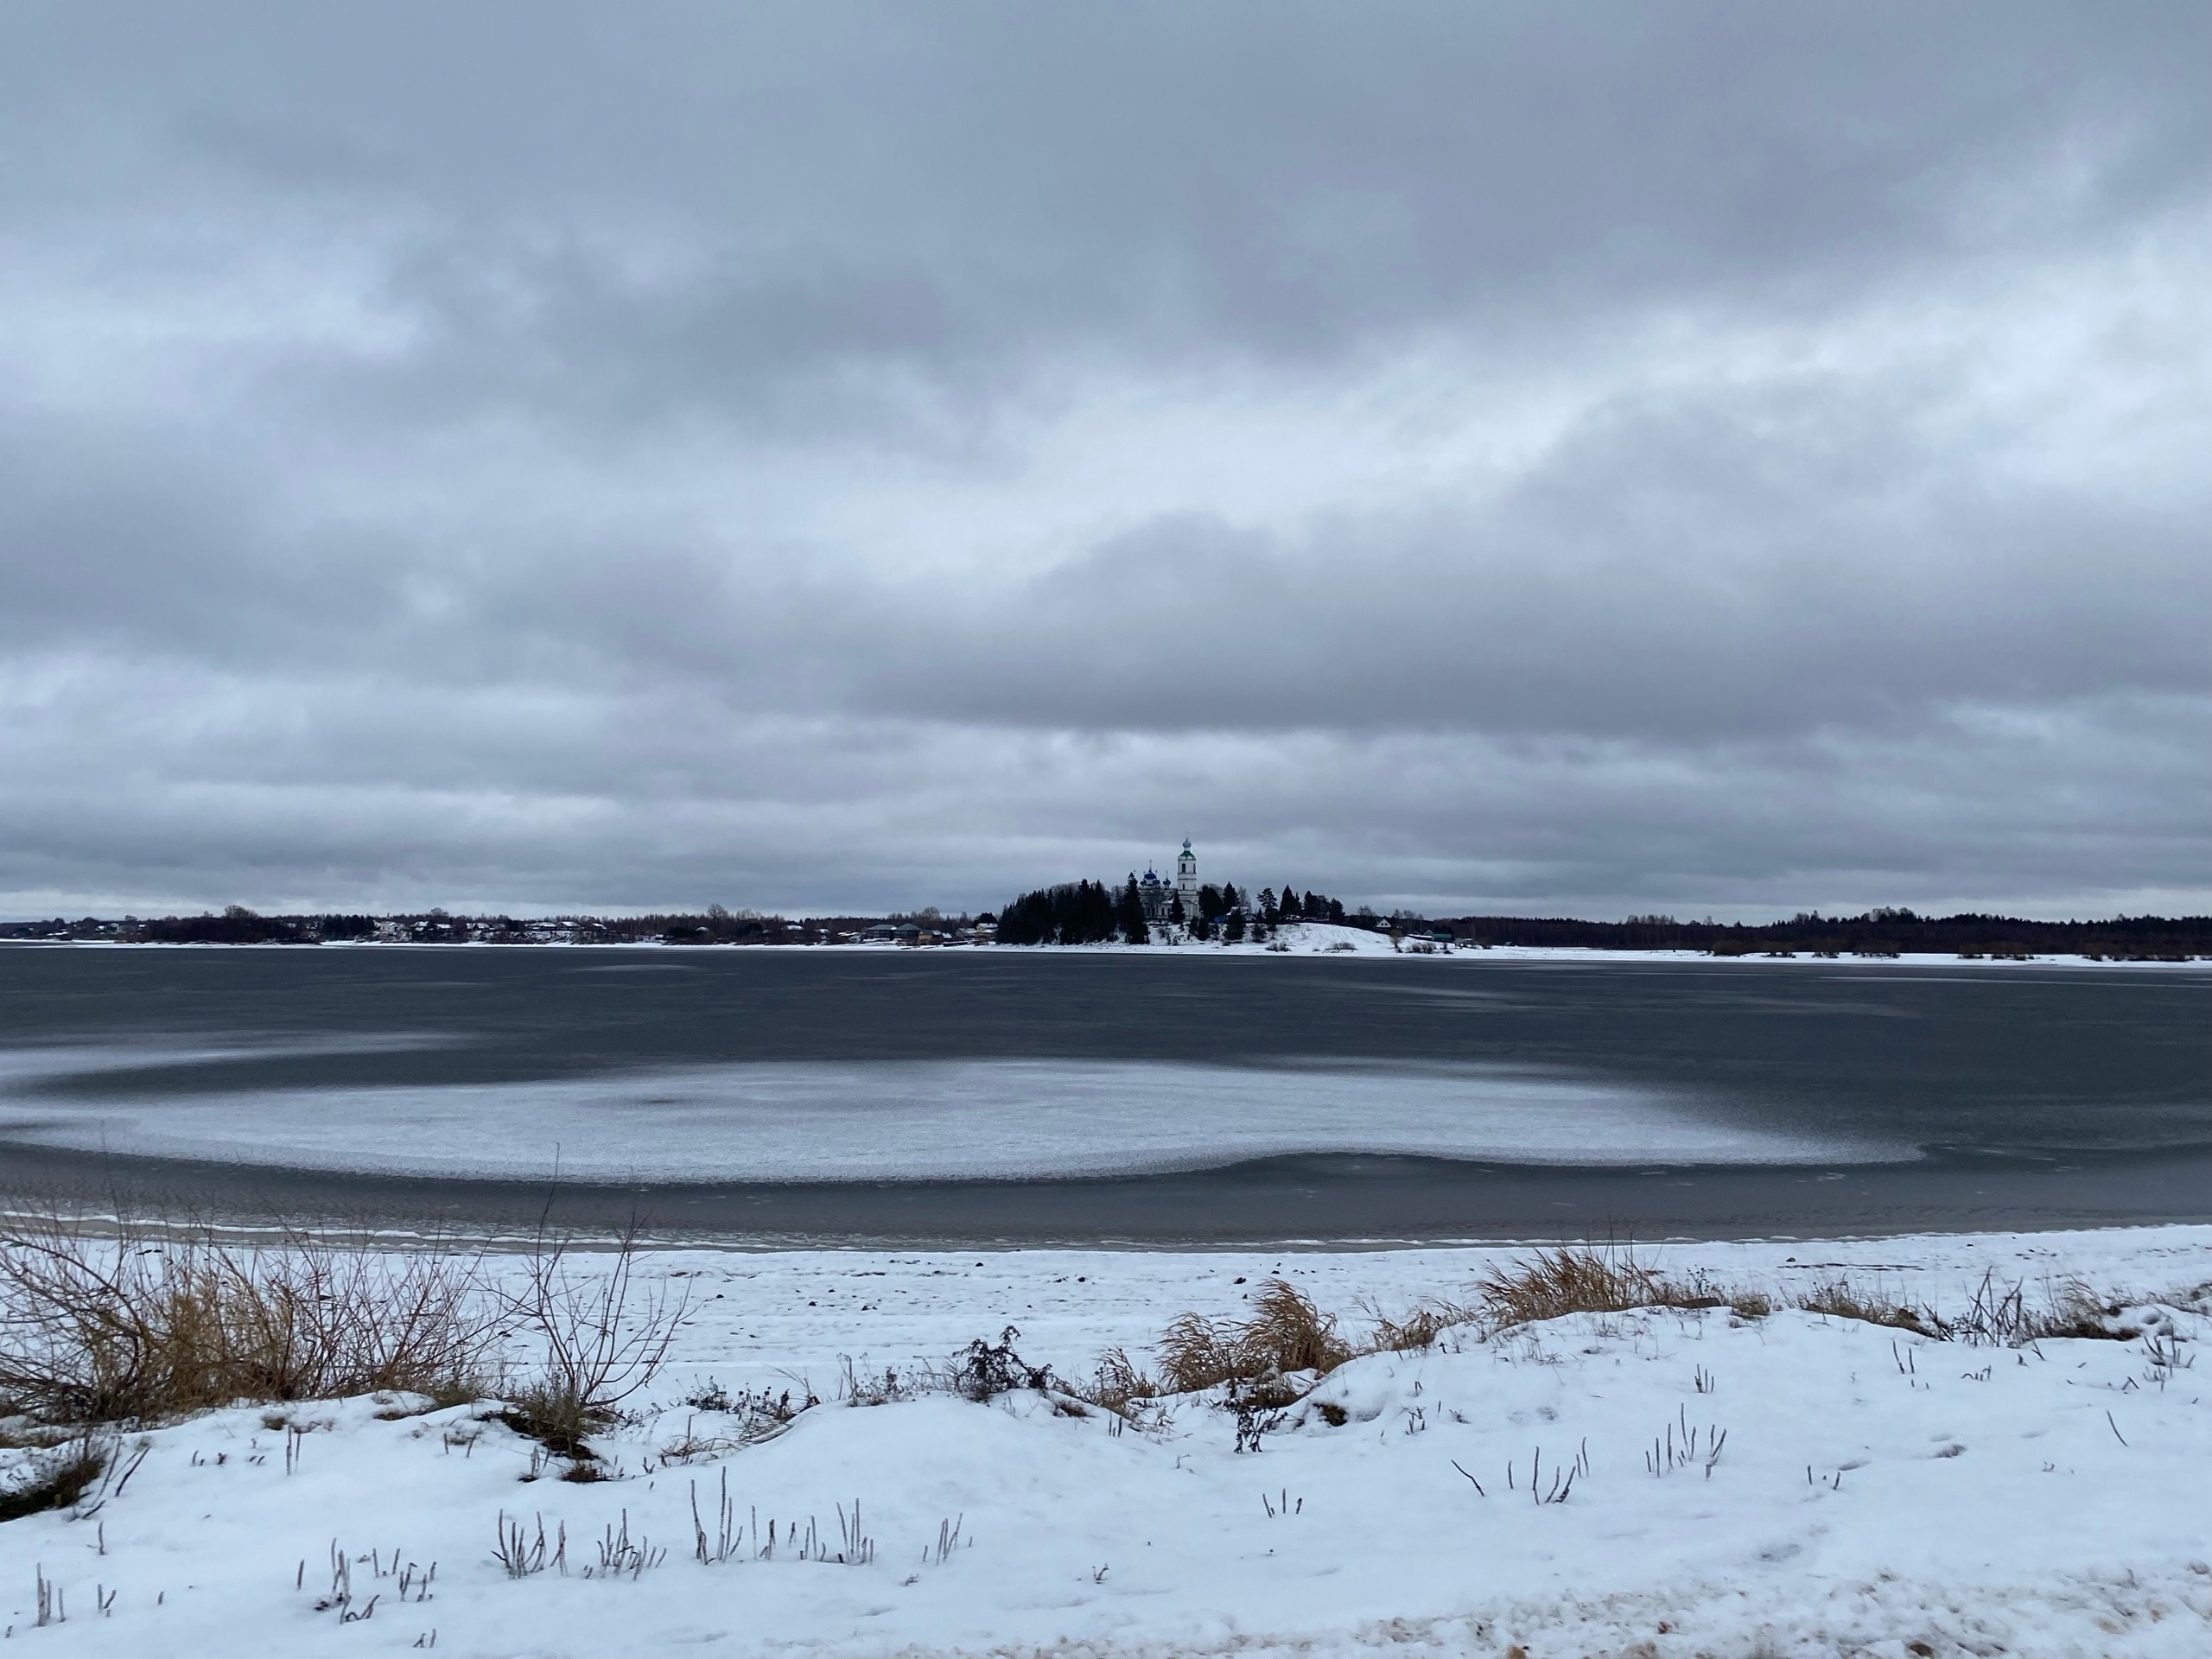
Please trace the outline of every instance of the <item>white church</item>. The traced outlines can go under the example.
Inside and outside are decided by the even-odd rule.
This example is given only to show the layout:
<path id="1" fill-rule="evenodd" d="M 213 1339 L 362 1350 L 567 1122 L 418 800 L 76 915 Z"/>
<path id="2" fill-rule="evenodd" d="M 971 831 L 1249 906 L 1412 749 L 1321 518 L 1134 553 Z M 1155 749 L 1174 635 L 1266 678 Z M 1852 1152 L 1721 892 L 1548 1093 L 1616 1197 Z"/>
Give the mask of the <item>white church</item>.
<path id="1" fill-rule="evenodd" d="M 1182 916 L 1186 918 L 1197 916 L 1199 888 L 1197 861 L 1190 839 L 1185 837 L 1176 862 L 1176 871 L 1172 881 L 1162 878 L 1149 866 L 1142 876 L 1135 880 L 1147 922 L 1161 925 L 1170 921 L 1173 902 L 1179 899 Z"/>

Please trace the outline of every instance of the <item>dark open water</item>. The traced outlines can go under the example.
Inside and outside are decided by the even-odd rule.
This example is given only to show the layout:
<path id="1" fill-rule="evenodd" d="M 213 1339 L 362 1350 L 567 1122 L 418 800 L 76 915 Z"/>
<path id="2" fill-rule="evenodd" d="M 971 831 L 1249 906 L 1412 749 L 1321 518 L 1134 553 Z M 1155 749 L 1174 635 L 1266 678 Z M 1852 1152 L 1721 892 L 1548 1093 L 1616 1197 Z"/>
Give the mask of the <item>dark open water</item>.
<path id="1" fill-rule="evenodd" d="M 0 949 L 0 1185 L 16 1193 L 115 1194 L 224 1214 L 511 1226 L 538 1215 L 557 1165 L 556 1214 L 585 1225 L 622 1220 L 752 1240 L 1202 1243 L 1262 1240 L 1796 1235 L 2212 1219 L 2212 977 L 2200 969 L 1948 963 L 1336 959 L 957 950 L 207 950 Z"/>

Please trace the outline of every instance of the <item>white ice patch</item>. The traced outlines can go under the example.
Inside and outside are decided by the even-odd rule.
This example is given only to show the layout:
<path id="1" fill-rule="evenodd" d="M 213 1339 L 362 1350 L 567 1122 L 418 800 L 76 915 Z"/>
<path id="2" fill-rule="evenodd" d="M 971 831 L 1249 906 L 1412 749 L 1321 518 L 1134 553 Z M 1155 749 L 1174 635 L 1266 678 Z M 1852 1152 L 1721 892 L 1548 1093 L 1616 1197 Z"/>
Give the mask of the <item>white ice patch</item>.
<path id="1" fill-rule="evenodd" d="M 1531 1071 L 1460 1065 L 1243 1067 L 1134 1063 L 996 1060 L 712 1065 L 512 1084 L 245 1091 L 156 1099 L 0 1101 L 0 1135 L 53 1147 L 323 1169 L 425 1174 L 541 1177 L 555 1162 L 575 1179 L 777 1181 L 1033 1178 L 1185 1170 L 1281 1154 L 1364 1153 L 1578 1166 L 1866 1160 L 1912 1156 L 1911 1151 L 1754 1128 L 1663 1092 Z"/>

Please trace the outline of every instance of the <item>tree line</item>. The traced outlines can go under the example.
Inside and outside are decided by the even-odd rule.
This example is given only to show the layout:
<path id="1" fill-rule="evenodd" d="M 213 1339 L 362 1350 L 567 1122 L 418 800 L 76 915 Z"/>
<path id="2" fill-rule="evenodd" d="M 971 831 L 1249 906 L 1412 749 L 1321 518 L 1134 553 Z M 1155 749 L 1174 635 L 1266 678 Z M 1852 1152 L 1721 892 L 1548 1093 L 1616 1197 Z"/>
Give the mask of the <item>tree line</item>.
<path id="1" fill-rule="evenodd" d="M 1496 916 L 1458 918 L 1439 925 L 1470 944 L 1623 950 L 1689 950 L 1726 957 L 1789 953 L 1873 956 L 1929 954 L 1997 957 L 2063 954 L 2139 960 L 2180 960 L 2212 953 L 2212 917 L 2120 917 L 2108 920 L 2047 922 L 1979 913 L 1925 918 L 1904 907 L 1878 907 L 1853 917 L 1823 917 L 1815 911 L 1766 925 L 1682 921 L 1666 915 L 1637 916 L 1618 923 Z"/>
<path id="2" fill-rule="evenodd" d="M 1689 921 L 1654 914 L 1608 923 L 1575 918 L 1472 915 L 1433 923 L 1400 911 L 1386 920 L 1311 890 L 1262 888 L 1255 895 L 1229 883 L 1200 888 L 1192 915 L 1171 897 L 1167 922 L 1198 939 L 1263 939 L 1287 922 L 1324 921 L 1400 933 L 1447 932 L 1465 944 L 1689 950 L 1729 957 L 1782 953 L 1878 956 L 1914 953 L 1995 957 L 2059 954 L 2155 961 L 2212 956 L 2212 918 L 2146 916 L 2050 923 L 1978 912 L 1927 918 L 1904 908 L 1881 907 L 1846 918 L 1802 912 L 1789 920 L 1759 925 Z M 853 935 L 877 918 L 864 917 L 785 918 L 721 908 L 621 918 L 574 916 L 523 922 L 505 915 L 454 917 L 443 911 L 378 916 L 354 913 L 265 915 L 236 905 L 200 916 L 0 923 L 0 939 L 137 943 L 310 945 L 382 937 L 412 943 L 567 943 L 749 945 L 830 943 Z M 1139 886 L 1134 879 L 1119 888 L 1096 880 L 1065 884 L 1022 895 L 1000 914 L 997 938 L 1007 944 L 1084 944 L 1150 938 Z M 924 911 L 911 918 L 934 932 L 966 923 Z"/>
<path id="3" fill-rule="evenodd" d="M 1133 874 L 1118 891 L 1103 882 L 1084 880 L 1032 891 L 1010 902 L 996 917 L 998 943 L 1012 944 L 1083 944 L 1114 941 L 1143 944 L 1153 937 L 1140 882 Z M 1166 923 L 1199 939 L 1218 938 L 1230 943 L 1265 938 L 1283 924 L 1307 920 L 1367 925 L 1372 917 L 1349 917 L 1341 901 L 1313 891 L 1299 892 L 1290 883 L 1252 895 L 1227 882 L 1199 887 L 1193 913 L 1187 913 L 1179 893 L 1170 894 Z"/>

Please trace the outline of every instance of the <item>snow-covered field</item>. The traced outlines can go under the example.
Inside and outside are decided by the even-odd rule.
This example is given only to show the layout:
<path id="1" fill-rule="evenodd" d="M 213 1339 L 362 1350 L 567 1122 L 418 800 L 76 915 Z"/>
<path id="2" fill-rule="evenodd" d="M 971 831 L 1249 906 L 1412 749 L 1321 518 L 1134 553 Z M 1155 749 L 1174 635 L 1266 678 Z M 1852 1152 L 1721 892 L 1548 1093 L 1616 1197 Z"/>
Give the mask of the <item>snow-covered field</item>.
<path id="1" fill-rule="evenodd" d="M 836 1403 L 839 1376 L 937 1359 L 1013 1323 L 1024 1357 L 1079 1377 L 1109 1344 L 1142 1352 L 1179 1311 L 1234 1316 L 1263 1277 L 1279 1273 L 1357 1328 L 1357 1298 L 1397 1312 L 1421 1295 L 1456 1296 L 1506 1251 L 902 1254 L 687 1252 L 652 1257 L 692 1298 L 676 1361 L 601 1446 L 621 1478 L 590 1484 L 525 1478 L 543 1459 L 479 1407 L 416 1414 L 406 1400 L 225 1411 L 152 1432 L 92 1515 L 40 1514 L 0 1525 L 0 1617 L 10 1636 L 60 1654 L 354 1654 L 427 1648 L 462 1655 L 1046 1653 L 1092 1656 L 1406 1652 L 1550 1655 L 2206 1655 L 2212 1643 L 2212 1372 L 2196 1369 L 2212 1227 L 2100 1233 L 1671 1247 L 1661 1265 L 1786 1293 L 1835 1274 L 1955 1309 L 1986 1270 L 2029 1283 L 2077 1273 L 2137 1302 L 2181 1306 L 2138 1339 L 1979 1348 L 1789 1311 L 1741 1320 L 1725 1311 L 1575 1317 L 1491 1339 L 1353 1360 L 1242 1452 L 1230 1414 L 1188 1401 L 1143 1429 L 1027 1392 L 982 1405 L 943 1394 L 865 1408 Z M 826 1399 L 765 1442 L 715 1447 L 737 1420 L 680 1403 L 710 1382 Z M 565 1528 L 567 1567 L 512 1578 L 493 1558 L 503 1516 L 556 1547 Z M 599 1563 L 626 1536 L 649 1566 L 609 1576 Z M 37 1626 L 39 1580 L 57 1587 L 67 1620 Z"/>

